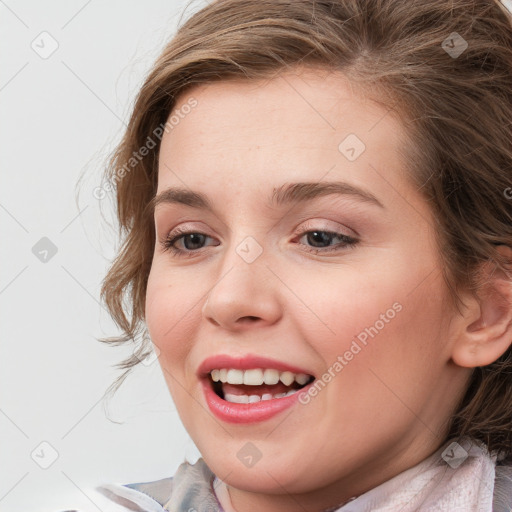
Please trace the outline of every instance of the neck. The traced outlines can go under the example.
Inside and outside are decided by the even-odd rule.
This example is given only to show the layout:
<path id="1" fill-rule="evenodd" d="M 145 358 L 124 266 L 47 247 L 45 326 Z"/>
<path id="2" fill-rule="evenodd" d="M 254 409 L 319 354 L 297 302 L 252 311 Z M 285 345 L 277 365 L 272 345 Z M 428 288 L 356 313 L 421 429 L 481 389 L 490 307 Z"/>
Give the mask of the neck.
<path id="1" fill-rule="evenodd" d="M 411 452 L 394 453 L 392 457 L 375 457 L 370 464 L 361 464 L 359 468 L 351 468 L 350 471 L 324 486 L 305 493 L 296 493 L 288 486 L 284 485 L 274 476 L 267 472 L 276 493 L 264 493 L 247 491 L 231 486 L 227 486 L 232 507 L 235 512 L 305 512 L 333 512 L 363 494 L 380 485 L 410 468 L 417 465 L 434 453 L 439 447 L 431 446 L 420 453 L 417 449 Z"/>

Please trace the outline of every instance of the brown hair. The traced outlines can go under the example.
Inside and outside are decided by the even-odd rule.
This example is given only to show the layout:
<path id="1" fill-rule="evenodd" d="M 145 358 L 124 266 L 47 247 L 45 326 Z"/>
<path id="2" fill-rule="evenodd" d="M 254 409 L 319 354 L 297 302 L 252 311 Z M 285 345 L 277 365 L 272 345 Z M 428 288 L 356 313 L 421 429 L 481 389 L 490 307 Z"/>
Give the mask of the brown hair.
<path id="1" fill-rule="evenodd" d="M 127 370 L 116 382 L 115 391 L 133 367 L 146 355 L 149 345 L 144 320 L 146 287 L 156 238 L 150 205 L 157 190 L 159 142 L 142 159 L 130 160 L 166 122 L 179 96 L 196 84 L 236 78 L 251 79 L 269 78 L 293 65 L 318 66 L 343 73 L 361 89 L 396 113 L 407 128 L 404 155 L 413 180 L 433 209 L 439 248 L 444 261 L 443 274 L 457 308 L 461 305 L 457 292 L 462 290 L 479 291 L 478 268 L 486 261 L 507 272 L 507 261 L 495 250 L 498 245 L 512 246 L 512 121 L 512 25 L 507 11 L 495 0 L 286 0 L 217 0 L 190 17 L 179 29 L 155 63 L 138 94 L 125 136 L 111 157 L 104 177 L 115 191 L 122 246 L 102 284 L 101 296 L 123 335 L 99 340 L 117 345 L 143 336 L 134 354 L 116 366 Z M 466 434 L 481 441 L 500 458 L 512 459 L 512 357 L 510 348 L 494 363 L 474 369 L 468 388 L 448 426 L 446 440 Z"/>

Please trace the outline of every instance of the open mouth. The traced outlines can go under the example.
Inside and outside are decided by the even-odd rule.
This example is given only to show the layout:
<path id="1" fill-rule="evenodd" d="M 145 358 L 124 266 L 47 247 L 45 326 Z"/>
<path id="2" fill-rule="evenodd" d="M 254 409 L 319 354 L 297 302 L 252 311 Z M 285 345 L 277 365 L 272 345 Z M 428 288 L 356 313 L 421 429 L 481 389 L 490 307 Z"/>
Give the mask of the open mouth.
<path id="1" fill-rule="evenodd" d="M 297 374 L 287 371 L 283 372 L 273 369 L 260 369 L 256 368 L 247 370 L 229 369 L 214 369 L 208 375 L 209 382 L 217 396 L 228 402 L 244 404 L 277 399 L 292 395 L 312 382 L 315 378 L 311 375 L 301 373 Z"/>

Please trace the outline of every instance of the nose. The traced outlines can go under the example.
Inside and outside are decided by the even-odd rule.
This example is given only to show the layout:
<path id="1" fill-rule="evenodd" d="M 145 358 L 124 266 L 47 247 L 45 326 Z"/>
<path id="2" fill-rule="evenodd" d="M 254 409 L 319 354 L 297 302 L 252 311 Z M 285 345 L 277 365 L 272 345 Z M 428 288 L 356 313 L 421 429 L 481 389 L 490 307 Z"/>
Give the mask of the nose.
<path id="1" fill-rule="evenodd" d="M 267 260 L 262 254 L 255 261 L 249 262 L 233 250 L 223 261 L 215 283 L 210 290 L 202 309 L 202 313 L 205 319 L 216 326 L 231 331 L 241 331 L 249 329 L 255 326 L 267 326 L 278 322 L 282 315 L 282 307 L 280 299 L 279 286 L 280 281 L 276 277 L 276 272 L 271 271 L 267 266 Z"/>

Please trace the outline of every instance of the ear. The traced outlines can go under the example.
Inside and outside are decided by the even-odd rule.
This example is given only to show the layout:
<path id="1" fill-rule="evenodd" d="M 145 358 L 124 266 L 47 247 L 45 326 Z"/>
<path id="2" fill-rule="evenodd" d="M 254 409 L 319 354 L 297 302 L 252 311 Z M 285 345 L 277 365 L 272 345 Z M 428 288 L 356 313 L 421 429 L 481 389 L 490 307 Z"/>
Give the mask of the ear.
<path id="1" fill-rule="evenodd" d="M 501 357 L 512 344 L 512 276 L 498 269 L 494 263 L 487 262 L 481 266 L 482 274 L 482 285 L 477 293 L 477 297 L 470 296 L 467 301 L 467 307 L 464 313 L 458 319 L 457 334 L 452 351 L 452 360 L 458 365 L 464 367 L 475 367 L 489 365 Z M 500 244 L 496 250 L 509 261 L 507 262 L 512 263 L 512 248 Z"/>

